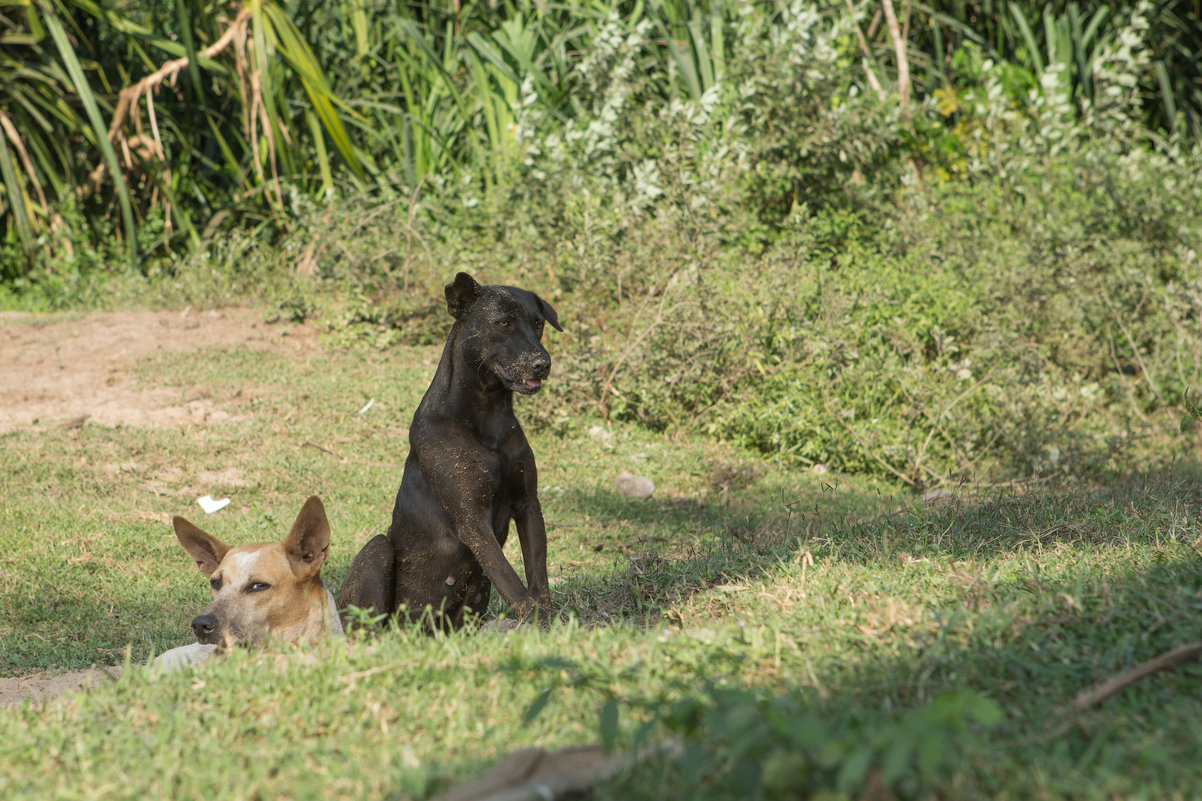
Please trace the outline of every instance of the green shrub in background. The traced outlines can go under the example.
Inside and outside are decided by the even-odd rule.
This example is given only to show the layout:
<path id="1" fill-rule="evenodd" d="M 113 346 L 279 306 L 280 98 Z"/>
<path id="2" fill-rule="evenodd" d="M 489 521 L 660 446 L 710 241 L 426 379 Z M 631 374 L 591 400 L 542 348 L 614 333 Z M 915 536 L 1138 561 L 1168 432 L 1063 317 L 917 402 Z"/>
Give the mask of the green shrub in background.
<path id="1" fill-rule="evenodd" d="M 919 19 L 910 27 L 917 80 L 929 90 L 964 82 L 963 59 L 972 50 L 1006 68 L 1008 92 L 1017 99 L 1048 82 L 1067 97 L 1082 115 L 1106 93 L 1094 78 L 1129 30 L 1128 23 L 1133 11 L 1144 19 L 1143 42 L 1148 51 L 1146 65 L 1132 84 L 1138 98 L 1138 117 L 1152 130 L 1196 139 L 1202 131 L 1202 92 L 1198 81 L 1202 64 L 1202 31 L 1197 4 L 1188 0 L 1090 4 L 1069 0 L 983 0 L 971 3 L 960 0 L 941 0 L 927 4 L 931 16 Z"/>
<path id="2" fill-rule="evenodd" d="M 809 148 L 798 139 L 776 161 L 804 192 L 820 207 L 765 205 L 760 165 L 742 139 L 726 142 L 742 121 L 722 116 L 723 97 L 710 98 L 675 116 L 674 137 L 659 148 L 645 141 L 649 117 L 670 118 L 672 109 L 628 108 L 608 154 L 640 153 L 624 167 L 635 180 L 604 182 L 587 173 L 591 152 L 555 159 L 548 188 L 564 197 L 589 199 L 576 218 L 556 221 L 570 236 L 589 231 L 555 275 L 576 290 L 583 330 L 572 335 L 568 361 L 591 367 L 565 376 L 570 405 L 637 420 L 656 428 L 696 428 L 801 462 L 890 474 L 914 485 L 1090 470 L 1130 457 L 1157 408 L 1175 403 L 1198 370 L 1198 227 L 1190 210 L 1199 200 L 1194 151 L 1145 149 L 1128 121 L 1138 98 L 1128 91 L 1137 46 L 1096 74 L 1101 86 L 1115 86 L 1105 108 L 1079 119 L 1052 94 L 1033 96 L 1029 110 L 1015 109 L 988 69 L 960 112 L 961 145 L 948 152 L 963 180 L 940 179 L 938 154 L 922 153 L 930 177 L 915 186 L 904 165 L 904 144 L 858 156 L 835 142 L 829 150 Z M 895 114 L 873 100 L 852 98 L 831 113 L 869 129 L 889 130 Z M 833 48 L 812 47 L 813 27 L 798 26 L 816 73 L 831 69 Z M 768 103 L 758 130 L 802 121 Z M 731 82 L 741 94 L 756 83 L 731 60 Z M 824 175 L 808 185 L 801 174 Z M 645 212 L 654 194 L 654 218 Z"/>
<path id="3" fill-rule="evenodd" d="M 982 63 L 996 63 L 1007 98 L 1021 111 L 1037 96 L 1057 96 L 1075 118 L 1086 121 L 1117 98 L 1107 78 L 1116 62 L 1129 61 L 1120 95 L 1130 95 L 1129 119 L 1153 136 L 1197 142 L 1202 97 L 1197 82 L 1202 26 L 1191 0 L 1116 5 L 1087 10 L 1077 2 L 955 2 L 903 7 L 903 27 L 896 35 L 882 20 L 877 2 L 709 0 L 663 0 L 633 5 L 610 0 L 554 6 L 530 1 L 392 4 L 376 0 L 281 4 L 177 0 L 102 8 L 90 3 L 57 0 L 17 6 L 1 20 L 0 96 L 4 97 L 0 159 L 4 280 L 26 276 L 41 261 L 72 260 L 74 250 L 128 250 L 109 272 L 168 263 L 182 251 L 197 251 L 223 232 L 257 230 L 271 240 L 291 230 L 306 204 L 390 189 L 413 196 L 431 184 L 459 181 L 473 194 L 509 181 L 531 142 L 584 138 L 575 149 L 631 165 L 647 162 L 646 153 L 602 153 L 624 109 L 632 104 L 719 101 L 714 126 L 745 125 L 724 144 L 740 143 L 759 216 L 780 221 L 797 200 L 812 202 L 840 189 L 846 172 L 826 156 L 838 155 L 871 183 L 876 169 L 887 168 L 899 142 L 924 153 L 947 155 L 967 146 L 930 117 L 897 107 L 894 91 L 956 109 L 979 84 Z M 901 123 L 865 125 L 858 96 L 868 93 L 890 107 Z M 130 99 L 120 92 L 157 73 L 163 81 Z M 654 186 L 647 164 L 627 177 Z M 898 52 L 913 65 L 903 83 Z M 76 220 L 63 212 L 73 201 L 84 213 Z"/>

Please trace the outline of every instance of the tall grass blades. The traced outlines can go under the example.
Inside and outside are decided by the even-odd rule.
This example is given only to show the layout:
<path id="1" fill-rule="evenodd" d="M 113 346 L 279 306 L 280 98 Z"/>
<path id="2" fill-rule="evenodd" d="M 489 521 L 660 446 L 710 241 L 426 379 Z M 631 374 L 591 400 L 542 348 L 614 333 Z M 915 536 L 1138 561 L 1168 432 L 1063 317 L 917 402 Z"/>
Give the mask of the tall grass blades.
<path id="1" fill-rule="evenodd" d="M 259 0 L 231 8 L 211 0 L 177 0 L 165 16 L 152 5 L 134 3 L 118 11 L 81 0 L 17 4 L 13 12 L 0 18 L 0 89 L 6 98 L 0 124 L 7 145 L 0 157 L 10 239 L 18 239 L 28 254 L 53 224 L 57 207 L 80 200 L 93 220 L 107 218 L 112 208 L 104 187 L 108 184 L 123 227 L 119 236 L 132 264 L 146 238 L 138 228 L 152 217 L 164 219 L 162 247 L 170 248 L 179 234 L 185 247 L 197 247 L 201 238 L 193 217 L 210 218 L 241 208 L 253 218 L 269 207 L 282 213 L 285 184 L 315 195 L 334 191 L 334 173 L 345 166 L 354 179 L 366 179 L 368 159 L 356 149 L 342 120 L 353 111 L 331 92 L 323 67 L 298 30 L 285 5 Z M 182 34 L 158 32 L 174 23 Z M 85 233 L 59 231 L 63 237 L 86 237 Z"/>
<path id="2" fill-rule="evenodd" d="M 72 144 L 90 139 L 94 147 L 104 138 L 99 105 L 84 74 L 79 51 L 89 63 L 92 55 L 66 34 L 59 17 L 70 18 L 68 5 L 49 2 L 10 5 L 0 17 L 0 139 L 0 165 L 4 180 L 2 213 L 10 240 L 15 236 L 27 251 L 35 246 L 35 237 L 49 228 L 53 217 L 52 202 L 75 190 L 86 174 Z M 127 188 L 118 185 L 127 226 L 132 226 L 132 212 Z M 18 273 L 18 264 L 7 264 L 4 271 L 9 277 Z M 111 149 L 103 157 L 116 163 Z"/>
<path id="3" fill-rule="evenodd" d="M 1150 129 L 1197 140 L 1202 134 L 1202 4 L 1196 0 L 1163 0 L 1159 2 L 1092 4 L 1061 0 L 1046 3 L 1039 0 L 940 0 L 916 6 L 929 24 L 915 26 L 912 48 L 931 60 L 925 92 L 957 79 L 952 65 L 955 51 L 967 41 L 981 47 L 989 58 L 1025 73 L 1025 87 L 1038 88 L 1045 73 L 1054 76 L 1053 85 L 1082 108 L 1095 100 L 1097 56 L 1114 47 L 1123 30 L 1129 26 L 1133 14 L 1147 19 L 1148 30 L 1142 39 L 1149 52 L 1149 64 L 1137 77 L 1144 119 Z"/>
<path id="4" fill-rule="evenodd" d="M 697 102 L 725 76 L 728 32 L 731 26 L 727 15 L 733 15 L 737 8 L 736 4 L 682 2 L 682 0 L 656 0 L 649 4 L 648 15 L 655 20 L 668 56 L 669 76 L 684 89 L 688 98 Z"/>
<path id="5" fill-rule="evenodd" d="M 480 4 L 467 4 L 455 14 L 424 6 L 408 12 L 382 6 L 366 8 L 357 0 L 346 7 L 356 13 L 356 21 L 330 43 L 343 54 L 333 71 L 343 80 L 341 94 L 352 98 L 367 120 L 361 130 L 369 148 L 410 187 L 459 175 L 472 177 L 486 187 L 493 185 L 517 156 L 516 139 L 521 104 L 536 102 L 554 119 L 562 119 L 572 101 L 571 90 L 577 81 L 569 54 L 587 48 L 591 30 L 585 21 L 593 15 L 586 9 L 545 8 L 529 2 L 501 7 L 496 14 Z M 348 62 L 345 55 L 352 38 L 357 55 Z"/>

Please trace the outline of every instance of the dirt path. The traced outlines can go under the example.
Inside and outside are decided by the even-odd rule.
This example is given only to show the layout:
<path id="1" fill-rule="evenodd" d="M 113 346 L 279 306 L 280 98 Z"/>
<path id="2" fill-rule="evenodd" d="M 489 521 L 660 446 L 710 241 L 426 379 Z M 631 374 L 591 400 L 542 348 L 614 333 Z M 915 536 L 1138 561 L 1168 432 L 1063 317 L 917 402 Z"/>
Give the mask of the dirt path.
<path id="1" fill-rule="evenodd" d="M 27 700 L 36 704 L 57 698 L 67 693 L 88 689 L 116 677 L 118 673 L 118 668 L 95 668 L 54 674 L 42 673 L 19 677 L 0 677 L 0 708 L 13 705 Z"/>
<path id="2" fill-rule="evenodd" d="M 202 399 L 189 399 L 186 389 L 146 386 L 134 380 L 137 361 L 158 352 L 184 352 L 213 347 L 231 347 L 299 353 L 319 348 L 316 326 L 272 325 L 264 323 L 259 312 L 239 308 L 200 312 L 190 309 L 183 312 L 123 312 L 73 316 L 0 313 L 0 434 L 21 430 L 37 430 L 84 425 L 92 421 L 105 425 L 163 428 L 226 419 L 229 415 Z M 98 669 L 0 678 L 0 708 L 28 699 L 36 703 L 107 680 Z"/>
<path id="3" fill-rule="evenodd" d="M 257 312 L 238 308 L 212 311 L 104 313 L 75 318 L 11 313 L 0 313 L 0 433 L 69 425 L 83 417 L 108 426 L 166 427 L 199 422 L 217 422 L 229 415 L 203 400 L 187 399 L 179 389 L 138 386 L 130 374 L 138 360 L 159 351 L 186 351 L 218 346 L 297 352 L 317 347 L 317 332 L 314 326 L 267 325 Z"/>

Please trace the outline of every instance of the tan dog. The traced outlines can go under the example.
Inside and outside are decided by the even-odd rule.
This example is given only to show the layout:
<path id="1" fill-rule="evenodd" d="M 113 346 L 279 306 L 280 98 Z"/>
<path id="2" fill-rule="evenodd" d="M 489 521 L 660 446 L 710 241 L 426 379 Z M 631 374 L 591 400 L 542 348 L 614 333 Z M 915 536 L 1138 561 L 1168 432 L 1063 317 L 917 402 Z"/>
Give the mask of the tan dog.
<path id="1" fill-rule="evenodd" d="M 190 623 L 198 643 L 164 653 L 155 662 L 165 670 L 185 663 L 207 659 L 215 649 L 243 644 L 250 645 L 312 643 L 328 635 L 343 636 L 343 630 L 331 592 L 323 585 L 319 571 L 327 559 L 330 529 L 321 500 L 314 495 L 305 502 L 288 536 L 281 543 L 260 543 L 231 548 L 180 516 L 172 519 L 176 536 L 210 583 L 214 601 Z"/>

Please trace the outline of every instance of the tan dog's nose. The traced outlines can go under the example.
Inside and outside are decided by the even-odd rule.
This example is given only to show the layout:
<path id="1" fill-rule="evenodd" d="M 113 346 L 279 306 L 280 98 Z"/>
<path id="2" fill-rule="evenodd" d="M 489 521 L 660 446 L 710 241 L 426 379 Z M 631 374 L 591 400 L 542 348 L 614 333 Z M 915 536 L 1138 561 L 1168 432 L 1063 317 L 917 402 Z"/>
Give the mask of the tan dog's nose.
<path id="1" fill-rule="evenodd" d="M 218 624 L 217 619 L 213 614 L 206 613 L 197 616 L 191 623 L 191 627 L 199 643 L 209 643 L 213 642 L 212 638 Z"/>

